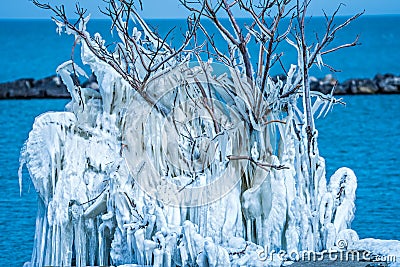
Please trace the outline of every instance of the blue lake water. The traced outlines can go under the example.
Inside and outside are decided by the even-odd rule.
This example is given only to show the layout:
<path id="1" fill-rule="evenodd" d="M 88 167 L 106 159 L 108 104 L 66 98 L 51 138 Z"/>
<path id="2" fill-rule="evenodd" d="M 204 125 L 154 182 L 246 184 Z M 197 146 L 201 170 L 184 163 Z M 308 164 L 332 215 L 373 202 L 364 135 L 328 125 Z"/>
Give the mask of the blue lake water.
<path id="1" fill-rule="evenodd" d="M 64 34 L 60 36 L 56 32 L 56 25 L 50 20 L 0 20 L 0 49 L 1 53 L 0 66 L 0 83 L 24 77 L 40 78 L 54 74 L 58 65 L 71 58 L 71 48 L 74 42 L 73 38 Z M 332 74 L 340 80 L 356 77 L 372 78 L 375 74 L 389 72 L 400 74 L 399 64 L 400 60 L 400 16 L 363 16 L 336 35 L 336 41 L 332 45 L 352 42 L 356 36 L 360 35 L 359 42 L 362 45 L 342 50 L 324 57 L 324 62 L 342 71 Z M 186 28 L 186 20 L 157 20 L 153 19 L 148 21 L 163 37 L 173 27 L 175 27 L 172 38 L 177 47 Z M 316 43 L 314 35 L 318 34 L 321 38 L 325 25 L 324 18 L 318 17 L 307 20 L 308 44 Z M 110 33 L 110 22 L 106 20 L 94 20 L 89 23 L 88 28 L 91 32 L 100 32 L 105 39 L 111 44 L 113 39 Z M 280 50 L 284 52 L 283 62 L 286 68 L 290 68 L 290 63 L 297 63 L 295 49 L 284 42 Z M 314 67 L 313 75 L 322 76 L 330 71 L 326 70 L 320 71 Z M 247 19 L 238 19 L 241 24 L 250 24 Z M 346 18 L 339 17 L 337 23 L 343 22 Z M 253 61 L 257 59 L 256 50 L 252 56 Z M 283 72 L 277 67 L 274 71 L 278 74 Z M 221 44 L 221 38 L 216 38 L 216 43 Z M 212 27 L 206 23 L 212 33 Z"/>
<path id="2" fill-rule="evenodd" d="M 383 95 L 379 96 L 346 96 L 347 107 L 337 106 L 326 118 L 317 120 L 320 154 L 326 158 L 328 177 L 339 167 L 346 166 L 354 170 L 358 178 L 358 184 L 356 205 L 357 209 L 353 227 L 362 238 L 369 237 L 400 240 L 399 212 L 400 204 L 400 95 Z M 0 199 L 0 230 L 2 234 L 0 241 L 0 266 L 22 266 L 23 262 L 29 260 L 33 244 L 36 209 L 36 194 L 25 170 L 23 193 L 20 197 L 17 177 L 19 152 L 30 130 L 35 117 L 43 112 L 63 110 L 67 100 L 0 100 L 0 191 L 2 195 Z M 70 37 L 56 35 L 53 23 L 46 21 L 0 21 L 0 82 L 12 80 L 23 77 L 39 78 L 54 74 L 56 67 L 64 61 L 69 59 L 73 41 Z M 371 77 L 379 72 L 387 72 L 400 73 L 400 26 L 400 16 L 394 17 L 364 17 L 348 29 L 348 33 L 338 37 L 351 40 L 356 33 L 361 33 L 361 42 L 365 45 L 341 52 L 327 59 L 331 64 L 339 67 L 344 73 L 334 74 L 340 79 L 346 79 L 350 77 Z M 95 21 L 92 27 L 106 32 L 107 21 Z M 183 22 L 172 20 L 160 25 L 160 31 L 172 25 Z M 317 28 L 321 25 L 316 23 L 313 27 Z"/>

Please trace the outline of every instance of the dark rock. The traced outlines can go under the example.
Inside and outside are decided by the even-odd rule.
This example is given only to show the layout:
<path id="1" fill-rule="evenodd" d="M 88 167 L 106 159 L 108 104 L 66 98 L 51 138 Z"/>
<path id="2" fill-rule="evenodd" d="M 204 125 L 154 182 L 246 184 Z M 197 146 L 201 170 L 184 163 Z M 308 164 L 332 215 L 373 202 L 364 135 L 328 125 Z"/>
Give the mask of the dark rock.
<path id="1" fill-rule="evenodd" d="M 378 74 L 374 77 L 374 81 L 377 85 L 382 93 L 392 94 L 393 93 L 400 93 L 400 77 L 397 77 L 392 74 L 386 74 L 384 75 Z"/>
<path id="2" fill-rule="evenodd" d="M 321 92 L 325 94 L 330 94 L 335 87 L 336 85 L 337 87 L 338 81 L 335 79 L 334 79 L 332 75 L 328 74 L 322 79 L 318 79 L 314 77 L 310 77 L 310 82 L 311 90 L 317 91 Z"/>
<path id="3" fill-rule="evenodd" d="M 400 76 L 396 76 L 392 74 L 378 74 L 372 79 L 350 79 L 341 83 L 336 80 L 332 75 L 328 74 L 323 79 L 310 76 L 310 89 L 313 91 L 318 91 L 329 95 L 335 87 L 334 95 L 355 94 L 376 94 L 380 93 L 387 94 L 395 94 L 400 93 Z M 19 99 L 42 98 L 70 98 L 70 95 L 59 77 L 55 76 L 52 76 L 37 80 L 31 78 L 25 79 L 20 79 L 12 82 L 8 82 L 0 84 L 0 99 Z M 82 88 L 89 88 L 98 93 L 99 88 L 96 75 L 92 74 L 87 81 L 81 83 L 77 79 L 75 83 L 80 83 Z M 286 75 L 277 75 L 271 79 L 275 82 L 279 80 L 286 83 Z"/>
<path id="4" fill-rule="evenodd" d="M 19 79 L 15 81 L 6 83 L 0 84 L 0 98 L 2 99 L 15 98 L 30 98 L 36 96 L 40 94 L 38 91 L 33 88 L 34 79 L 28 78 L 30 79 Z"/>
<path id="5" fill-rule="evenodd" d="M 310 90 L 313 91 L 320 91 L 320 85 L 318 79 L 317 81 L 313 80 L 310 80 Z"/>
<path id="6" fill-rule="evenodd" d="M 27 79 L 20 79 L 12 82 L 8 82 L 0 84 L 0 99 L 20 99 L 43 98 L 69 98 L 70 96 L 67 90 L 65 85 L 61 83 L 60 79 L 56 76 L 53 76 L 38 80 L 35 80 L 31 78 Z"/>
<path id="7" fill-rule="evenodd" d="M 348 83 L 338 83 L 336 87 L 334 93 L 336 95 L 343 95 L 348 94 L 348 93 L 350 89 L 350 84 Z"/>
<path id="8" fill-rule="evenodd" d="M 43 92 L 44 96 L 44 97 L 51 98 L 69 98 L 70 96 L 69 92 L 68 92 L 66 87 L 58 76 L 51 76 L 38 80 L 37 79 L 34 83 L 34 87 L 41 92 Z"/>
<path id="9" fill-rule="evenodd" d="M 96 90 L 100 89 L 99 88 L 97 80 L 97 78 L 94 73 L 92 73 L 88 80 L 82 83 L 82 87 L 85 88 L 90 88 Z"/>
<path id="10" fill-rule="evenodd" d="M 400 77 L 392 74 L 387 74 L 383 75 L 379 74 L 374 77 L 374 79 L 349 79 L 341 83 L 336 80 L 333 76 L 328 74 L 324 78 L 320 79 L 314 77 L 310 77 L 310 89 L 313 91 L 317 91 L 321 92 L 325 94 L 330 94 L 333 88 L 335 88 L 334 93 L 335 95 L 356 94 L 389 94 L 400 93 Z"/>
<path id="11" fill-rule="evenodd" d="M 287 83 L 286 82 L 286 77 L 287 79 L 286 75 L 282 74 L 280 74 L 272 77 L 271 76 L 271 80 L 275 83 L 279 82 L 278 81 L 278 80 L 284 83 L 283 84 Z"/>
<path id="12" fill-rule="evenodd" d="M 379 88 L 375 82 L 369 79 L 363 79 L 365 80 L 360 80 L 359 85 L 359 92 L 365 94 L 363 93 L 370 94 L 374 94 L 378 93 L 379 89 Z"/>
<path id="13" fill-rule="evenodd" d="M 356 85 L 356 92 L 353 93 L 358 94 L 374 94 L 378 92 L 379 90 L 378 86 L 372 80 L 368 79 L 356 79 L 354 81 Z"/>

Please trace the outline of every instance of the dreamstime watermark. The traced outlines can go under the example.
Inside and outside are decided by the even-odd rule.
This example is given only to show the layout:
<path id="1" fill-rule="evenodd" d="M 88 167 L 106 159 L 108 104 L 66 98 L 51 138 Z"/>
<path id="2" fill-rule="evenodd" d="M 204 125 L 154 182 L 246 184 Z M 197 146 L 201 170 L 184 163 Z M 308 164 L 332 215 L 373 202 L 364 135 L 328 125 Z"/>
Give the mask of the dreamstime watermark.
<path id="1" fill-rule="evenodd" d="M 378 255 L 374 254 L 369 251 L 365 250 L 347 250 L 347 242 L 344 240 L 338 240 L 336 249 L 330 249 L 319 252 L 305 250 L 300 252 L 294 251 L 289 252 L 284 250 L 271 250 L 267 247 L 261 249 L 261 248 L 256 251 L 260 261 L 284 261 L 289 260 L 310 262 L 311 261 L 315 262 L 320 261 L 353 261 L 376 262 L 396 262 L 396 256 L 392 255 Z"/>

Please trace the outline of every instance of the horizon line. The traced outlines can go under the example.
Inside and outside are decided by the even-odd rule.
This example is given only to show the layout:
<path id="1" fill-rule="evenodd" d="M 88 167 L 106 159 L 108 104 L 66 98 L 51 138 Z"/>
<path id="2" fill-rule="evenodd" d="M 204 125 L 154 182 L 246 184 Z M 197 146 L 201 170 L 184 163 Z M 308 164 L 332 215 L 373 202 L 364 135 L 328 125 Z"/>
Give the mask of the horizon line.
<path id="1" fill-rule="evenodd" d="M 52 17 L 4 17 L 0 18 L 0 20 L 52 20 Z M 359 18 L 368 17 L 400 17 L 400 14 L 394 13 L 388 13 L 386 14 L 364 14 Z M 142 17 L 143 19 L 148 20 L 180 20 L 187 19 L 187 17 L 168 17 L 164 18 L 156 17 Z M 109 20 L 109 18 L 107 17 L 99 17 L 98 16 L 90 18 L 90 20 Z M 307 18 L 326 18 L 322 15 L 308 15 Z M 344 15 L 336 15 L 336 18 L 350 17 L 356 14 L 352 14 L 346 15 L 348 14 Z M 236 19 L 253 19 L 250 17 L 236 17 Z M 225 20 L 230 19 L 227 17 L 221 17 L 221 20 Z M 73 19 L 75 18 L 70 18 Z"/>

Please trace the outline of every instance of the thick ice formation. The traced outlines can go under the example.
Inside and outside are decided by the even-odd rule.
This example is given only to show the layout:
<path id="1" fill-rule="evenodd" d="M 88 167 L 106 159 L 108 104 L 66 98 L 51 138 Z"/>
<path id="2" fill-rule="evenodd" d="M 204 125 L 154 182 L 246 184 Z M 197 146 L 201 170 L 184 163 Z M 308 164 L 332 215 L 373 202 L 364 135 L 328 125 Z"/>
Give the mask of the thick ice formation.
<path id="1" fill-rule="evenodd" d="M 111 66 L 98 58 L 83 41 L 82 46 L 82 61 L 91 67 L 98 79 L 99 90 L 77 87 L 72 79 L 73 75 L 86 75 L 74 62 L 66 62 L 57 70 L 72 96 L 65 112 L 47 113 L 37 117 L 21 154 L 21 167 L 26 164 L 39 198 L 34 249 L 31 262 L 32 266 L 70 266 L 134 264 L 160 266 L 263 266 L 280 263 L 261 257 L 259 251 L 267 249 L 283 250 L 296 253 L 305 250 L 319 251 L 335 247 L 338 236 L 352 239 L 348 232 L 354 216 L 354 204 L 357 182 L 354 173 L 348 168 L 339 169 L 326 184 L 324 159 L 318 155 L 317 132 L 312 133 L 311 153 L 307 154 L 308 148 L 305 115 L 298 105 L 298 93 L 282 101 L 275 93 L 290 88 L 281 82 L 268 81 L 269 92 L 261 94 L 235 69 L 226 68 L 225 75 L 214 76 L 212 62 L 199 62 L 198 66 L 190 67 L 187 60 L 177 61 L 173 58 L 148 82 L 143 90 L 157 100 L 152 106 Z M 328 107 L 331 100 L 316 93 L 313 109 L 314 113 Z M 296 79 L 294 65 L 286 83 Z M 148 41 L 155 37 L 145 31 Z M 139 77 L 143 68 L 136 66 Z"/>

